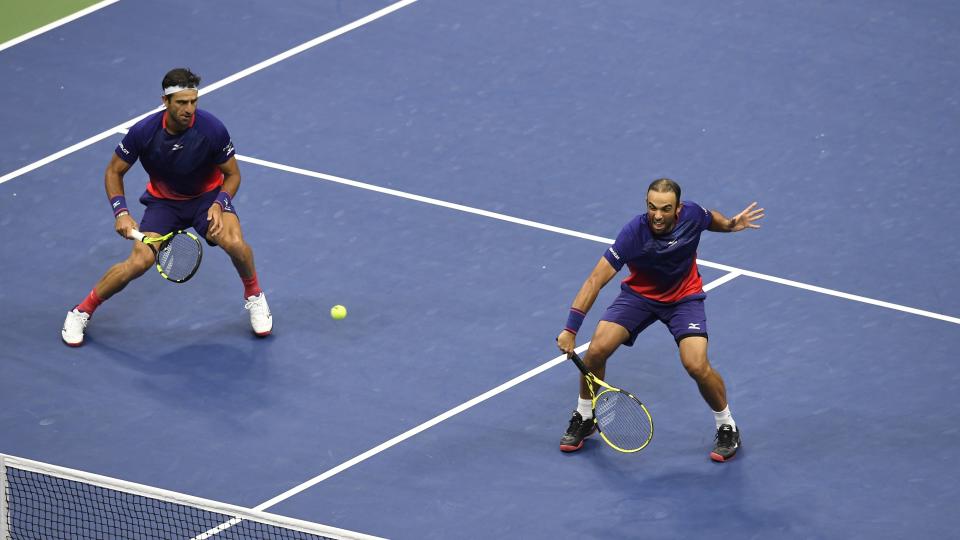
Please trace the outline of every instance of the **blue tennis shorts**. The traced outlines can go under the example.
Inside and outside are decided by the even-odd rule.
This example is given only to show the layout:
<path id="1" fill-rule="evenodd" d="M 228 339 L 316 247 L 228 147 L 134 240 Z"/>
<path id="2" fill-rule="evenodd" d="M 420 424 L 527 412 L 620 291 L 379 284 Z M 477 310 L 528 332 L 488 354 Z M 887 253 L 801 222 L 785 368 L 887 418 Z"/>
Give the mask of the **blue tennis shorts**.
<path id="1" fill-rule="evenodd" d="M 706 295 L 702 293 L 689 296 L 676 303 L 665 304 L 645 299 L 630 291 L 622 290 L 619 295 L 602 316 L 601 320 L 612 322 L 625 327 L 630 334 L 624 344 L 631 347 L 639 334 L 654 322 L 658 320 L 665 324 L 678 344 L 684 337 L 699 336 L 707 337 L 707 325 L 704 302 Z"/>
<path id="2" fill-rule="evenodd" d="M 175 231 L 192 227 L 205 239 L 208 228 L 207 212 L 221 190 L 215 189 L 193 199 L 183 200 L 160 199 L 145 191 L 139 200 L 146 208 L 140 223 L 140 230 L 146 232 L 154 232 L 162 235 Z M 235 204 L 231 201 L 230 207 L 222 211 L 236 215 Z"/>

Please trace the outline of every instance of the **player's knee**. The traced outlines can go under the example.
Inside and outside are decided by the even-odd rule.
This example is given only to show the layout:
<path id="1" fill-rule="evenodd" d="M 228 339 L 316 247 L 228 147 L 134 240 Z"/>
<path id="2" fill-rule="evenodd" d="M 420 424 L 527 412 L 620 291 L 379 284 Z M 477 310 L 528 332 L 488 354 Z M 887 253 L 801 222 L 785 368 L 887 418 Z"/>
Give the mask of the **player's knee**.
<path id="1" fill-rule="evenodd" d="M 709 377 L 712 371 L 712 368 L 705 358 L 701 361 L 684 363 L 684 366 L 689 376 L 695 380 L 700 381 L 704 380 Z"/>
<path id="2" fill-rule="evenodd" d="M 129 274 L 133 277 L 137 277 L 141 275 L 149 269 L 153 265 L 155 260 L 151 253 L 138 252 L 133 253 L 125 262 Z"/>
<path id="3" fill-rule="evenodd" d="M 216 235 L 208 235 L 211 240 L 224 249 L 229 250 L 237 248 L 238 244 L 243 244 L 243 238 L 241 233 L 239 227 L 229 223 L 224 223 L 223 227 L 218 232 Z"/>
<path id="4" fill-rule="evenodd" d="M 602 345 L 592 344 L 591 345 L 584 358 L 584 362 L 592 371 L 596 368 L 602 368 L 615 349 L 614 347 L 606 347 Z"/>
<path id="5" fill-rule="evenodd" d="M 245 243 L 243 240 L 242 236 L 234 232 L 224 232 L 215 239 L 216 242 L 219 246 L 230 254 L 241 253 L 245 250 Z"/>

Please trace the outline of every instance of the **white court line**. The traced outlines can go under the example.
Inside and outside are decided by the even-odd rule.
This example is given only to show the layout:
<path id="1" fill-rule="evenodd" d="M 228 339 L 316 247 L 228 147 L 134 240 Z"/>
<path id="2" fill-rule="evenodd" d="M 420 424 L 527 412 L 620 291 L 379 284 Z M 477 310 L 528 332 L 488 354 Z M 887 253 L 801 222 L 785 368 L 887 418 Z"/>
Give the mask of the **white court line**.
<path id="1" fill-rule="evenodd" d="M 567 360 L 566 355 L 562 354 L 510 380 L 411 429 L 337 466 L 332 468 L 297 486 L 253 508 L 253 510 L 262 511 L 275 505 L 390 448 L 444 421 L 481 403 L 560 364 Z M 704 285 L 703 290 L 708 291 L 730 281 L 740 275 L 738 272 L 732 272 Z M 576 350 L 580 355 L 589 347 L 590 341 L 577 346 Z"/>
<path id="2" fill-rule="evenodd" d="M 704 291 L 707 291 L 711 289 L 726 283 L 744 274 L 739 270 L 734 269 L 727 272 L 728 273 L 713 281 L 703 287 Z M 698 264 L 700 262 L 698 259 Z"/>
<path id="3" fill-rule="evenodd" d="M 615 240 L 607 238 L 476 208 L 392 189 L 309 170 L 246 156 L 237 155 L 237 160 L 265 167 L 350 186 L 473 214 L 601 243 L 612 244 Z M 698 259 L 698 264 L 708 267 L 792 287 L 885 308 L 952 323 L 960 325 L 960 318 L 883 301 L 747 270 L 705 260 Z"/>
<path id="4" fill-rule="evenodd" d="M 275 56 L 210 85 L 206 86 L 201 94 L 210 92 L 225 86 L 275 64 L 348 32 L 367 24 L 414 3 L 419 0 L 402 0 L 346 25 Z"/>
<path id="5" fill-rule="evenodd" d="M 704 285 L 703 286 L 703 290 L 706 292 L 718 287 L 732 280 L 741 275 L 739 271 L 733 271 Z"/>
<path id="6" fill-rule="evenodd" d="M 217 514 L 290 531 L 296 531 L 306 533 L 313 537 L 320 536 L 353 540 L 384 540 L 383 538 L 330 526 L 264 512 L 257 512 L 247 508 L 214 500 L 206 499 L 178 492 L 51 464 L 0 453 L 0 494 L 7 488 L 6 471 L 16 470 L 33 473 L 104 489 L 114 493 L 149 499 L 178 506 L 203 511 L 206 515 Z M 7 510 L 7 513 L 0 512 L 0 540 L 10 539 L 7 520 L 11 515 L 6 506 L 7 496 L 0 496 L 0 510 Z M 45 513 L 44 517 L 50 518 L 52 513 Z"/>
<path id="7" fill-rule="evenodd" d="M 292 173 L 337 183 L 407 199 L 491 218 L 558 233 L 605 243 L 612 243 L 612 241 L 601 237 L 559 227 L 549 225 L 463 205 L 429 197 L 414 194 L 345 178 L 246 156 L 236 155 L 237 160 Z"/>
<path id="8" fill-rule="evenodd" d="M 104 0 L 72 14 L 5 42 L 0 45 L 0 51 L 7 49 L 53 29 L 66 24 L 117 2 L 120 0 Z"/>
<path id="9" fill-rule="evenodd" d="M 298 174 L 335 182 L 462 211 L 611 245 L 611 239 L 474 208 L 390 189 L 298 168 L 249 157 L 237 156 L 239 160 Z M 698 263 L 704 266 L 729 271 L 736 271 L 746 276 L 819 293 L 956 324 L 960 324 L 959 318 L 812 285 L 699 259 Z M 402 0 L 338 29 L 314 39 L 208 86 L 200 93 L 206 93 L 220 88 L 267 67 L 368 23 L 413 3 L 418 0 Z M 0 177 L 0 184 L 4 183 L 125 130 L 141 119 L 159 110 L 160 107 L 139 116 L 33 163 Z"/>
<path id="10" fill-rule="evenodd" d="M 118 133 L 123 124 L 117 126 L 57 152 L 5 175 L 0 177 L 0 184 L 6 182 L 44 166 L 50 163 Z M 133 123 L 138 120 L 149 115 L 152 111 L 137 118 Z"/>
<path id="11" fill-rule="evenodd" d="M 402 0 L 325 34 L 311 40 L 202 88 L 199 94 L 204 95 L 230 84 L 250 75 L 348 32 L 370 23 L 402 8 L 414 3 L 419 0 Z M 0 184 L 21 176 L 47 164 L 102 140 L 131 126 L 140 120 L 162 109 L 158 107 L 103 132 L 0 177 Z"/>
<path id="12" fill-rule="evenodd" d="M 283 501 L 392 447 L 442 422 L 527 380 L 557 365 L 566 361 L 566 354 L 561 355 L 474 398 L 443 413 L 339 465 L 275 497 L 268 500 L 253 508 L 258 511 L 262 511 Z M 582 353 L 589 345 L 589 341 L 576 348 L 577 353 Z"/>
<path id="13" fill-rule="evenodd" d="M 787 279 L 732 267 L 727 265 L 705 261 L 698 259 L 698 264 L 721 270 L 740 272 L 742 275 L 770 282 L 849 300 L 939 320 L 955 324 L 960 324 L 960 318 L 875 299 Z"/>

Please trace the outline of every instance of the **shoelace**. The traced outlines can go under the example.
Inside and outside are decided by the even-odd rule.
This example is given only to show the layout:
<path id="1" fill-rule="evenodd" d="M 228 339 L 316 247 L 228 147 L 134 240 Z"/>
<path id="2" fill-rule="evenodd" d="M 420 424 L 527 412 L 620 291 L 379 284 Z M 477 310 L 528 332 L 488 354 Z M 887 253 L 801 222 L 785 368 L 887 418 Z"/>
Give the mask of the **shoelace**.
<path id="1" fill-rule="evenodd" d="M 255 310 L 259 314 L 264 314 L 265 310 L 265 302 L 262 301 L 264 297 L 261 295 L 252 300 L 246 301 L 244 308 L 248 310 Z"/>
<path id="2" fill-rule="evenodd" d="M 84 330 L 88 323 L 90 318 L 89 314 L 83 312 L 79 312 L 73 319 L 79 321 L 81 325 Z"/>
<path id="3" fill-rule="evenodd" d="M 718 446 L 725 447 L 732 447 L 734 444 L 734 431 L 732 430 L 726 431 L 728 430 L 719 429 L 715 437 L 718 442 Z"/>

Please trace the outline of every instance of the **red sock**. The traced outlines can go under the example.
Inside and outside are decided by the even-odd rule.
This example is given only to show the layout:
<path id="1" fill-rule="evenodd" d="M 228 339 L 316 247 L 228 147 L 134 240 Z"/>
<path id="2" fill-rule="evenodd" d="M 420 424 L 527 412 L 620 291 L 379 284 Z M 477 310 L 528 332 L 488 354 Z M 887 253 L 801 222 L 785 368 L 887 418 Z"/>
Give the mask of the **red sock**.
<path id="1" fill-rule="evenodd" d="M 92 315 L 97 308 L 103 301 L 98 296 L 94 287 L 87 296 L 77 307 L 78 310 Z"/>
<path id="2" fill-rule="evenodd" d="M 248 278 L 241 278 L 244 286 L 244 297 L 248 298 L 252 296 L 258 296 L 262 291 L 259 285 L 258 279 L 255 273 L 252 277 Z"/>

